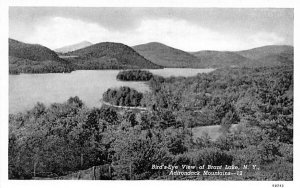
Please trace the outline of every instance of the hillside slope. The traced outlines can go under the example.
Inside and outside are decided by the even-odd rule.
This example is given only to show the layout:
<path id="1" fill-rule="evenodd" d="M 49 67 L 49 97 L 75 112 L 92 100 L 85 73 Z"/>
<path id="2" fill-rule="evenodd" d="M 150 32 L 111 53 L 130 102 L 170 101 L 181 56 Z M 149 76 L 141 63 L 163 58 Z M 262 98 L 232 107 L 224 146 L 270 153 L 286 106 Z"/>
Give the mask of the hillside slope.
<path id="1" fill-rule="evenodd" d="M 91 42 L 86 41 L 82 41 L 82 42 L 66 46 L 53 50 L 59 53 L 65 53 L 73 51 L 87 47 L 93 45 Z"/>
<path id="2" fill-rule="evenodd" d="M 146 59 L 139 54 L 131 48 L 121 43 L 104 42 L 102 43 L 95 44 L 88 47 L 71 52 L 64 54 L 74 58 L 69 58 L 69 60 L 75 64 L 77 69 L 137 69 L 146 68 L 151 69 L 162 68 L 161 66 L 157 65 Z"/>
<path id="3" fill-rule="evenodd" d="M 48 48 L 38 44 L 30 44 L 21 42 L 13 39 L 9 39 L 9 56 L 11 56 L 26 59 L 34 61 L 38 61 L 51 60 L 56 61 L 60 60 L 60 59 L 56 53 Z"/>
<path id="4" fill-rule="evenodd" d="M 203 68 L 203 65 L 199 59 L 191 54 L 188 53 L 184 51 L 170 47 L 160 43 L 154 42 L 150 42 L 152 43 L 143 44 L 135 46 L 133 46 L 133 49 L 146 58 L 156 64 L 166 67 L 187 68 Z"/>
<path id="5" fill-rule="evenodd" d="M 236 53 L 243 56 L 256 61 L 257 63 L 254 65 L 259 66 L 267 66 L 288 65 L 292 65 L 294 61 L 294 50 L 293 46 L 283 45 L 268 45 L 270 46 L 265 46 L 251 49 L 237 52 Z"/>
<path id="6" fill-rule="evenodd" d="M 228 52 L 224 51 L 225 52 L 219 51 L 200 51 L 198 52 L 192 52 L 192 54 L 199 58 L 203 64 L 207 67 L 215 68 L 226 67 L 232 67 L 247 66 L 251 64 L 256 63 L 254 61 L 242 56 L 232 52 Z"/>
<path id="7" fill-rule="evenodd" d="M 267 45 L 269 46 L 264 46 L 247 50 L 240 51 L 234 52 L 245 57 L 256 60 L 270 55 L 279 54 L 285 52 L 286 52 L 290 53 L 294 51 L 294 50 L 293 46 L 283 45 Z"/>
<path id="8" fill-rule="evenodd" d="M 9 70 L 10 74 L 29 73 L 47 73 L 68 72 L 72 72 L 73 68 L 72 64 L 58 57 L 56 53 L 48 48 L 41 45 L 35 44 L 29 44 L 18 41 L 13 39 L 9 39 Z"/>
<path id="9" fill-rule="evenodd" d="M 270 45 L 268 46 L 264 46 L 247 50 L 239 51 L 205 51 L 191 52 L 191 54 L 195 56 L 201 60 L 205 67 L 219 68 L 226 67 L 251 67 L 272 66 L 285 65 L 289 65 L 293 64 L 294 50 L 292 46 L 282 45 Z"/>

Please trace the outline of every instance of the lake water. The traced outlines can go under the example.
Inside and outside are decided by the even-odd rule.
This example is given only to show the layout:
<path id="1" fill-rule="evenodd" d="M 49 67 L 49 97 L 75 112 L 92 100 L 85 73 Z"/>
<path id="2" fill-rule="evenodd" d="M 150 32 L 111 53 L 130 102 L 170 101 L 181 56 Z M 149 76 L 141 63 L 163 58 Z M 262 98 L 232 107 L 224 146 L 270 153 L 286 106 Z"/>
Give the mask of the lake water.
<path id="1" fill-rule="evenodd" d="M 119 70 L 80 70 L 65 74 L 61 73 L 41 74 L 31 74 L 9 75 L 9 113 L 16 113 L 31 109 L 37 102 L 41 102 L 47 105 L 57 102 L 64 102 L 69 98 L 73 96 L 77 96 L 89 107 L 98 107 L 102 104 L 98 101 L 102 98 L 102 94 L 109 88 L 124 86 L 129 86 L 141 92 L 144 92 L 148 90 L 147 85 L 143 82 L 124 82 L 115 80 Z M 168 69 L 150 70 L 149 71 L 158 75 L 166 77 L 173 76 L 192 76 L 198 73 L 204 73 L 212 71 L 214 69 L 186 69 L 166 68 Z"/>

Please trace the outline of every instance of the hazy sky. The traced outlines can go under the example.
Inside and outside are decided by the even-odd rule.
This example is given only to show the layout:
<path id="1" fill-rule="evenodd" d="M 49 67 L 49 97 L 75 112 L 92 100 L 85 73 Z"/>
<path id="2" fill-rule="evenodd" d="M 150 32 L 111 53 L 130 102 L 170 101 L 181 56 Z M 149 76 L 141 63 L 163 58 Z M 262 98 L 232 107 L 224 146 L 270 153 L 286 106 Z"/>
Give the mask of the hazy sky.
<path id="1" fill-rule="evenodd" d="M 293 45 L 293 9 L 243 9 L 209 8 L 80 8 L 48 7 L 10 7 L 9 12 L 9 36 L 20 41 L 31 43 L 37 43 L 53 49 L 83 41 L 89 41 L 93 43 L 104 42 L 119 42 L 131 46 L 151 42 L 160 42 L 173 47 L 188 51 L 209 50 L 242 50 L 265 45 L 280 44 L 284 44 Z"/>

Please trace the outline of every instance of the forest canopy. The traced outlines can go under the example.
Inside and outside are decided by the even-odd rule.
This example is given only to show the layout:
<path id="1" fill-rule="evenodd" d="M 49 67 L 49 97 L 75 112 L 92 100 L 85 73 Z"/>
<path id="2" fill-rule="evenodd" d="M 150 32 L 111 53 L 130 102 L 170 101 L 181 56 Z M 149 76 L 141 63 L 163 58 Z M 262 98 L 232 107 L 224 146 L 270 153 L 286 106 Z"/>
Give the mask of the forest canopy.
<path id="1" fill-rule="evenodd" d="M 103 95 L 103 100 L 116 105 L 137 106 L 141 105 L 149 107 L 150 111 L 138 112 L 133 112 L 129 110 L 118 110 L 104 105 L 100 108 L 87 108 L 78 97 L 73 97 L 64 103 L 54 103 L 48 107 L 39 103 L 30 111 L 9 115 L 9 179 L 29 179 L 44 173 L 51 173 L 53 177 L 66 175 L 75 171 L 88 169 L 100 165 L 110 165 L 112 174 L 103 178 L 111 179 L 177 179 L 220 180 L 293 180 L 293 66 L 281 66 L 264 68 L 241 68 L 221 69 L 191 77 L 176 77 L 164 78 L 155 76 L 148 82 L 152 92 L 142 94 L 130 88 L 110 89 Z M 239 166 L 255 164 L 261 170 L 245 169 L 242 176 L 170 176 L 168 171 L 157 171 L 152 169 L 152 164 L 179 165 L 185 164 L 198 166 L 203 165 L 235 165 Z M 220 124 L 222 135 L 215 140 L 206 135 L 196 138 L 194 136 L 193 127 L 207 126 Z M 238 125 L 236 130 L 232 131 L 228 128 L 233 124 Z"/>
<path id="2" fill-rule="evenodd" d="M 113 105 L 122 106 L 127 106 L 131 107 L 135 106 L 139 106 L 141 105 L 141 101 L 143 97 L 143 94 L 131 88 L 123 86 L 117 89 L 109 89 L 104 93 L 103 94 L 103 98 L 102 96 L 103 101 L 107 102 Z"/>

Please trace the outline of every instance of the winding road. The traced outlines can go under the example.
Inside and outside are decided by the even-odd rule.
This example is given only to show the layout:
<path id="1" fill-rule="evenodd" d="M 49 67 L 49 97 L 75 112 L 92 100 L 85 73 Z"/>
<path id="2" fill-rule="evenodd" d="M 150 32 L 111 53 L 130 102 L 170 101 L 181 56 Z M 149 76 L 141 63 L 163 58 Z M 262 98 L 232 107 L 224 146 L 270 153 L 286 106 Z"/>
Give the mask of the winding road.
<path id="1" fill-rule="evenodd" d="M 137 110 L 149 111 L 149 109 L 145 107 L 136 107 L 122 106 L 114 105 L 110 103 L 106 102 L 102 100 L 101 99 L 101 103 L 106 105 L 109 106 L 113 107 L 126 109 Z"/>

